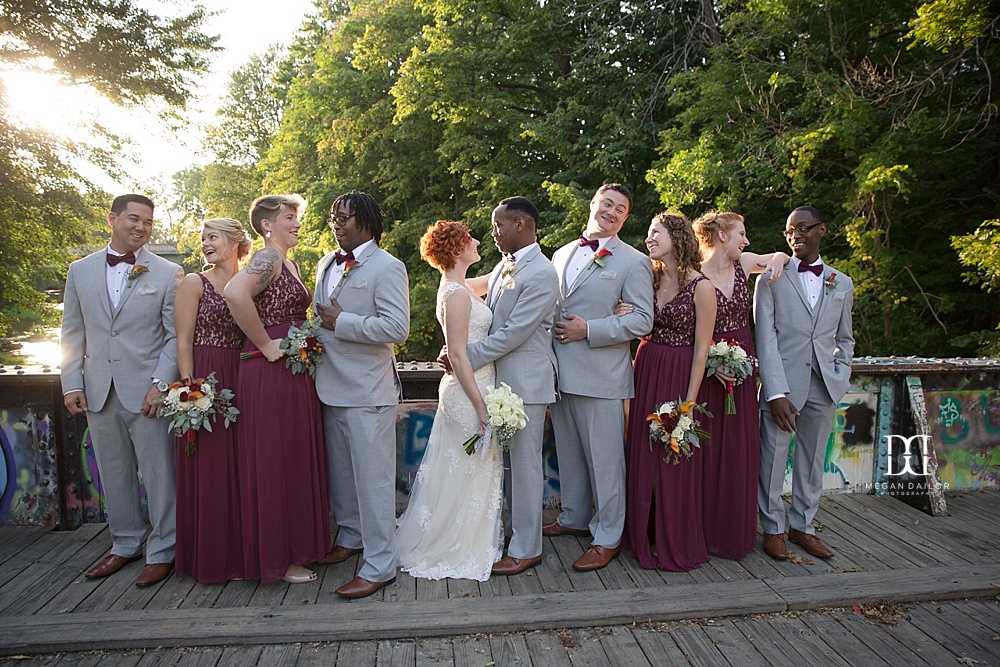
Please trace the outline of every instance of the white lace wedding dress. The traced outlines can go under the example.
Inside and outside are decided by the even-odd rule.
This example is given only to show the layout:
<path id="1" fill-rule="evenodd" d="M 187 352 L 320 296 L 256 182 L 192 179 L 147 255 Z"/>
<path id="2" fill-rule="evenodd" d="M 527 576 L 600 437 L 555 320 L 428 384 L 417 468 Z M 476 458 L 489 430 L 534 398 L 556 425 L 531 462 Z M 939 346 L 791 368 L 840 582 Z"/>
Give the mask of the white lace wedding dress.
<path id="1" fill-rule="evenodd" d="M 397 522 L 397 550 L 400 568 L 415 577 L 430 579 L 459 578 L 484 581 L 489 578 L 493 564 L 500 559 L 502 552 L 501 494 L 503 459 L 492 447 L 484 457 L 478 452 L 468 456 L 462 446 L 479 428 L 474 408 L 455 376 L 446 373 L 439 386 L 439 403 L 426 449 L 412 488 L 407 509 Z M 485 303 L 469 294 L 472 301 L 468 339 L 470 343 L 487 337 L 492 320 L 492 313 Z M 443 279 L 437 295 L 437 318 L 443 328 L 443 303 L 450 295 L 466 287 Z M 475 372 L 475 381 L 483 393 L 495 386 L 495 367 L 490 363 Z"/>

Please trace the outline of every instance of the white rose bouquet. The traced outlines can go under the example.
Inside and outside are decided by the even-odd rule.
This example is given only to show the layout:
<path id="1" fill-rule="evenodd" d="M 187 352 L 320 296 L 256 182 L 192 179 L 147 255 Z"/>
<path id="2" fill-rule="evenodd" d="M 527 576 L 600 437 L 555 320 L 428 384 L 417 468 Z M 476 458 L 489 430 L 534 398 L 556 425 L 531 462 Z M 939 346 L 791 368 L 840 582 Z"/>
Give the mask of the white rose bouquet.
<path id="1" fill-rule="evenodd" d="M 752 374 L 755 360 L 742 347 L 739 342 L 731 339 L 721 339 L 710 346 L 706 365 L 708 369 L 707 376 L 711 376 L 718 372 L 735 377 L 735 381 L 725 381 L 726 394 L 725 414 L 736 414 L 736 408 L 733 393 L 734 386 L 740 384 Z"/>
<path id="2" fill-rule="evenodd" d="M 646 418 L 650 423 L 650 445 L 652 450 L 654 442 L 661 443 L 665 450 L 664 463 L 680 464 L 682 457 L 689 459 L 693 454 L 693 449 L 701 447 L 701 441 L 709 437 L 708 433 L 700 428 L 700 422 L 694 419 L 693 412 L 700 412 L 709 417 L 713 417 L 704 406 L 691 402 L 684 403 L 679 399 L 674 401 L 662 403 Z"/>
<path id="3" fill-rule="evenodd" d="M 217 389 L 217 380 L 213 371 L 207 378 L 181 380 L 170 384 L 166 393 L 154 401 L 163 405 L 157 416 L 171 419 L 168 427 L 176 436 L 185 438 L 189 456 L 195 452 L 197 433 L 203 426 L 207 432 L 212 432 L 212 423 L 218 414 L 223 415 L 225 428 L 235 421 L 240 411 L 231 404 L 235 394 L 229 389 Z"/>
<path id="4" fill-rule="evenodd" d="M 501 383 L 499 387 L 488 390 L 484 397 L 489 421 L 487 432 L 483 437 L 477 433 L 464 443 L 465 452 L 470 455 L 492 441 L 495 434 L 495 446 L 498 451 L 509 451 L 515 431 L 522 429 L 526 426 L 528 420 L 524 408 L 523 400 L 505 383 Z"/>

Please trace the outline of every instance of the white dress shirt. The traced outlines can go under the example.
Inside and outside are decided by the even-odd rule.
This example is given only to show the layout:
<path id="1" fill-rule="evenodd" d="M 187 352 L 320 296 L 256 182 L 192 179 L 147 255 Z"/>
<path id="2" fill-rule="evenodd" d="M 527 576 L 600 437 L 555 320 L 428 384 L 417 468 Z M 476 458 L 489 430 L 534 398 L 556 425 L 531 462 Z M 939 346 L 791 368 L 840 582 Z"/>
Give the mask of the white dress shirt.
<path id="1" fill-rule="evenodd" d="M 593 259 L 594 255 L 600 252 L 607 244 L 611 238 L 600 238 L 598 241 L 598 247 L 597 251 L 593 251 L 589 246 L 577 245 L 566 265 L 564 276 L 564 291 L 568 292 L 580 275 L 588 266 Z"/>
<path id="2" fill-rule="evenodd" d="M 113 309 L 117 307 L 125 288 L 128 273 L 134 268 L 134 265 L 123 262 L 119 262 L 114 268 L 106 263 L 106 282 L 109 298 Z M 118 256 L 123 256 L 123 254 L 118 253 L 111 249 L 109 245 L 106 249 L 107 255 Z"/>
<path id="3" fill-rule="evenodd" d="M 500 292 L 504 278 L 501 271 L 501 276 L 494 282 L 488 295 L 488 305 L 492 308 Z M 509 255 L 514 261 L 515 265 L 527 255 L 531 249 L 539 245 L 536 243 L 532 243 Z"/>
<path id="4" fill-rule="evenodd" d="M 333 259 L 326 272 L 326 288 L 328 297 L 332 298 L 333 293 L 340 281 L 344 275 L 346 267 L 346 262 L 338 264 Z M 359 257 L 370 244 L 375 243 L 372 239 L 361 244 L 352 251 L 355 258 Z"/>
<path id="5" fill-rule="evenodd" d="M 805 293 L 809 301 L 810 307 L 815 310 L 817 304 L 822 292 L 823 283 L 822 272 L 817 276 L 813 272 L 809 271 L 798 272 L 799 265 L 802 261 L 793 256 L 792 259 L 795 265 L 795 269 L 798 275 Z M 808 266 L 823 266 L 822 258 L 818 257 L 816 261 Z"/>

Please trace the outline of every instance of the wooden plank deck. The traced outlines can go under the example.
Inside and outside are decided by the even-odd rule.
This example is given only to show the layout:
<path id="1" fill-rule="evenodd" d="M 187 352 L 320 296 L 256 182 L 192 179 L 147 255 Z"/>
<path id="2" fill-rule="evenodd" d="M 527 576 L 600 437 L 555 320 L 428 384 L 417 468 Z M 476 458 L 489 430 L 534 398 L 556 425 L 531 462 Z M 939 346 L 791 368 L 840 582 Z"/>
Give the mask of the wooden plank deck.
<path id="1" fill-rule="evenodd" d="M 796 645 L 825 664 L 858 664 L 829 643 L 851 640 L 854 651 L 881 645 L 884 663 L 941 664 L 920 654 L 976 658 L 973 653 L 998 661 L 1000 610 L 994 602 L 943 602 L 948 600 L 997 596 L 1000 578 L 1000 493 L 974 492 L 948 495 L 948 517 L 931 517 L 890 498 L 855 495 L 825 496 L 818 517 L 822 538 L 838 555 L 827 562 L 811 558 L 790 544 L 800 558 L 778 564 L 758 549 L 741 562 L 716 559 L 689 574 L 646 571 L 625 554 L 600 572 L 578 573 L 568 566 L 588 544 L 577 537 L 545 538 L 543 563 L 534 572 L 485 582 L 416 580 L 404 574 L 377 595 L 357 602 L 340 599 L 332 591 L 356 574 L 357 557 L 336 565 L 317 567 L 318 581 L 301 586 L 240 581 L 211 586 L 173 577 L 146 590 L 132 585 L 142 563 L 132 563 L 121 573 L 100 581 L 88 581 L 81 574 L 102 556 L 110 542 L 104 524 L 89 524 L 71 533 L 0 526 L 0 655 L 39 653 L 38 664 L 114 664 L 321 664 L 632 664 L 668 664 L 677 659 L 706 664 L 765 664 L 772 659 L 768 646 Z M 850 612 L 853 604 L 899 603 L 934 600 L 938 606 L 916 605 L 921 615 L 887 640 Z M 846 607 L 843 618 L 814 613 L 807 624 L 794 614 L 828 607 Z M 645 628 L 671 621 L 669 639 Z M 679 623 L 685 619 L 715 619 L 711 624 Z M 744 618 L 749 614 L 769 614 L 767 622 Z M 759 633 L 764 645 L 747 640 L 750 633 Z M 939 608 L 955 621 L 950 632 Z"/>

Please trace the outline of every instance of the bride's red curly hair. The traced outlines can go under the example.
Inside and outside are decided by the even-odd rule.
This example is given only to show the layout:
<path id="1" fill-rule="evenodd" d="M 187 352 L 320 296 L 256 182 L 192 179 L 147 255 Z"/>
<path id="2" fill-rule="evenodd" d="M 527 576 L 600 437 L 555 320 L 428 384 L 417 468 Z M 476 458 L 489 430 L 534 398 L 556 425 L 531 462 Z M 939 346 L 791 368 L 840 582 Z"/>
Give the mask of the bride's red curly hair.
<path id="1" fill-rule="evenodd" d="M 463 252 L 471 237 L 470 229 L 461 222 L 440 220 L 433 225 L 429 226 L 420 240 L 420 257 L 433 267 L 443 272 L 453 268 L 455 264 L 455 258 Z"/>

